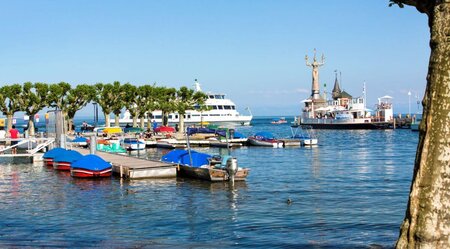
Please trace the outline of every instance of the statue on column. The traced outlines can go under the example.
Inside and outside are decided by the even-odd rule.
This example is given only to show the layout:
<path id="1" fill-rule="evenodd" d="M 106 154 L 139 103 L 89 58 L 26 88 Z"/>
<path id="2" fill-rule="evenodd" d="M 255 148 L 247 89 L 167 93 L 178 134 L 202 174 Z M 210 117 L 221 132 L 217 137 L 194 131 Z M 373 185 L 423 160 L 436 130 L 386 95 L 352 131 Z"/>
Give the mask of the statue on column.
<path id="1" fill-rule="evenodd" d="M 321 62 L 318 62 L 316 58 L 316 49 L 314 49 L 314 55 L 313 62 L 311 63 L 309 63 L 307 54 L 305 57 L 306 65 L 310 67 L 312 67 L 312 93 L 311 95 L 312 99 L 320 99 L 319 80 L 319 67 L 325 64 L 325 58 L 323 54 L 322 53 Z"/>

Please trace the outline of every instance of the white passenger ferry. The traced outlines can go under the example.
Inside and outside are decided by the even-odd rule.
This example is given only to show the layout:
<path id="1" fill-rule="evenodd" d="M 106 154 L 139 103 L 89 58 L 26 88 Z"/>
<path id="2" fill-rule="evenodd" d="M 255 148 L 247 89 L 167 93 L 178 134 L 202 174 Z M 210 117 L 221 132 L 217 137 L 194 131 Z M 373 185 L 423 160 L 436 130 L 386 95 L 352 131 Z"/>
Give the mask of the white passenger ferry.
<path id="1" fill-rule="evenodd" d="M 221 94 L 206 92 L 207 98 L 205 104 L 209 107 L 208 111 L 187 110 L 184 119 L 185 125 L 213 124 L 228 126 L 246 126 L 250 125 L 252 119 L 252 115 L 248 107 L 249 115 L 242 115 L 237 111 L 236 106 L 232 100 L 225 98 L 225 94 Z M 168 122 L 170 126 L 179 123 L 179 113 L 170 113 L 168 116 Z M 127 110 L 119 121 L 121 125 L 130 124 L 133 122 L 130 114 Z M 155 122 L 161 125 L 162 121 L 162 111 L 153 111 L 151 122 Z M 195 80 L 194 87 L 194 91 L 202 91 L 197 80 Z M 114 122 L 114 117 L 109 121 L 113 126 Z"/>

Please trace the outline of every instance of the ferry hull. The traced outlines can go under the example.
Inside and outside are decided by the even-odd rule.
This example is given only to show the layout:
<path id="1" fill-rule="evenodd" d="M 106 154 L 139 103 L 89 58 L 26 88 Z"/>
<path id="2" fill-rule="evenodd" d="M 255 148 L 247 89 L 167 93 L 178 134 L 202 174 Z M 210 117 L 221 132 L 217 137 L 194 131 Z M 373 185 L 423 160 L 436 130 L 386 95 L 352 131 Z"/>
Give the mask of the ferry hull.
<path id="1" fill-rule="evenodd" d="M 307 122 L 309 123 L 301 123 L 302 128 L 308 127 L 312 127 L 314 129 L 336 129 L 343 130 L 362 129 L 377 130 L 386 129 L 392 129 L 393 127 L 392 123 L 387 122 L 365 123 L 311 123 Z"/>

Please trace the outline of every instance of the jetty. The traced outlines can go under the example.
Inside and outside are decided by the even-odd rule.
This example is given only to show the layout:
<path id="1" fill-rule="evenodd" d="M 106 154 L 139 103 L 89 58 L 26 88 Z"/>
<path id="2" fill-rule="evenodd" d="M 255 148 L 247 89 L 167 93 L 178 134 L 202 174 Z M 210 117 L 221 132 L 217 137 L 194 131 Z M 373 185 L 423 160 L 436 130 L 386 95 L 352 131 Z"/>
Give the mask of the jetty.
<path id="1" fill-rule="evenodd" d="M 140 158 L 132 157 L 125 155 L 116 154 L 105 152 L 97 151 L 94 153 L 112 164 L 112 168 L 113 174 L 118 175 L 122 178 L 132 179 L 155 178 L 169 178 L 176 177 L 177 173 L 177 164 L 166 163 L 164 162 Z M 71 149 L 79 152 L 84 155 L 90 154 L 90 150 L 85 148 L 77 147 L 73 147 L 69 149 Z"/>

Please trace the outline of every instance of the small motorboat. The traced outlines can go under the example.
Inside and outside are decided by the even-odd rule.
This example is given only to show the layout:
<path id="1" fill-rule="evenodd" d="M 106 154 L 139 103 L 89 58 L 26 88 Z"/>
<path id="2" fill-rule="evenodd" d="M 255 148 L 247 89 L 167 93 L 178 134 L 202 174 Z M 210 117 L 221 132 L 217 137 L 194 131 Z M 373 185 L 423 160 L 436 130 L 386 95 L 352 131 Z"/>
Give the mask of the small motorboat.
<path id="1" fill-rule="evenodd" d="M 175 132 L 175 128 L 174 127 L 166 126 L 158 126 L 160 127 L 156 127 L 154 130 L 154 132 L 159 133 L 171 133 Z"/>
<path id="2" fill-rule="evenodd" d="M 303 146 L 308 146 L 317 145 L 318 143 L 318 139 L 311 126 L 304 126 L 303 128 L 299 126 L 292 126 L 291 129 L 292 134 L 291 138 L 300 140 L 300 145 Z M 300 128 L 300 132 L 298 132 L 299 130 Z"/>
<path id="3" fill-rule="evenodd" d="M 231 156 L 214 156 L 192 150 L 175 149 L 163 156 L 160 161 L 179 164 L 177 176 L 193 178 L 211 181 L 223 181 L 232 180 L 241 181 L 245 180 L 249 173 L 249 169 L 238 167 L 236 158 Z"/>
<path id="4" fill-rule="evenodd" d="M 53 159 L 58 155 L 68 150 L 65 150 L 67 149 L 56 147 L 58 148 L 54 148 L 45 153 L 44 153 L 43 157 L 44 165 L 48 166 L 49 167 L 53 167 Z"/>
<path id="5" fill-rule="evenodd" d="M 277 148 L 282 148 L 283 146 L 283 142 L 279 140 L 275 139 L 274 135 L 272 133 L 268 132 L 258 132 L 253 136 L 248 137 L 248 142 L 250 145 L 257 146 L 261 146 Z"/>
<path id="6" fill-rule="evenodd" d="M 146 146 L 146 144 L 144 140 L 135 138 L 125 138 L 121 141 L 121 145 L 124 149 L 129 150 L 144 150 Z"/>
<path id="7" fill-rule="evenodd" d="M 70 168 L 71 176 L 75 177 L 86 178 L 109 177 L 112 173 L 112 168 L 111 163 L 107 162 L 97 155 L 90 154 L 80 158 L 80 159 L 72 163 Z"/>
<path id="8" fill-rule="evenodd" d="M 89 142 L 89 139 L 88 139 L 84 137 L 77 137 L 75 138 L 71 141 L 70 142 L 75 145 L 78 146 L 83 147 L 87 147 Z"/>
<path id="9" fill-rule="evenodd" d="M 273 119 L 271 122 L 271 124 L 283 124 L 287 123 L 287 119 L 286 121 L 285 117 L 281 117 L 278 119 Z"/>
<path id="10" fill-rule="evenodd" d="M 84 156 L 80 153 L 76 151 L 72 150 L 67 150 L 62 152 L 53 158 L 53 167 L 56 171 L 57 170 L 69 171 L 72 163 L 80 159 L 80 158 Z"/>

